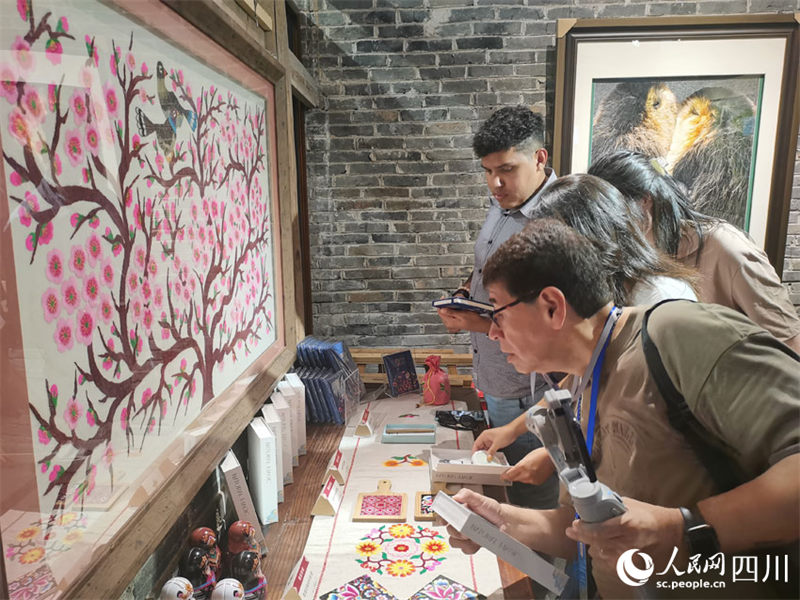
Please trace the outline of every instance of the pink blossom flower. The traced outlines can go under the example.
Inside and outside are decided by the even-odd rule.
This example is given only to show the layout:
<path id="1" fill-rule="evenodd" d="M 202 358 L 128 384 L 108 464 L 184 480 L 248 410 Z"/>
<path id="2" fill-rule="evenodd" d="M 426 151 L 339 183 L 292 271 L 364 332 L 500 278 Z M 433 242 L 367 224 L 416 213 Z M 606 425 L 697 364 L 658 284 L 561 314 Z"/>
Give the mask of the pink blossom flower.
<path id="1" fill-rule="evenodd" d="M 17 7 L 18 13 L 20 17 L 23 21 L 28 21 L 29 7 L 29 0 L 17 0 Z"/>
<path id="2" fill-rule="evenodd" d="M 63 50 L 61 43 L 56 39 L 51 38 L 47 42 L 45 46 L 46 58 L 54 65 L 59 65 L 61 61 L 61 57 Z"/>
<path id="3" fill-rule="evenodd" d="M 68 314 L 72 314 L 78 306 L 80 298 L 77 285 L 74 279 L 71 278 L 63 282 L 61 290 L 63 299 L 63 306 Z"/>
<path id="4" fill-rule="evenodd" d="M 155 261 L 151 259 L 149 263 L 148 264 L 148 272 L 151 277 L 155 277 L 157 275 L 158 269 L 157 265 Z"/>
<path id="5" fill-rule="evenodd" d="M 151 388 L 146 388 L 143 393 L 142 396 L 141 403 L 143 407 L 147 405 L 152 396 L 152 392 Z"/>
<path id="6" fill-rule="evenodd" d="M 152 290 L 149 281 L 145 280 L 142 284 L 141 291 L 142 296 L 144 300 L 148 300 L 152 294 Z"/>
<path id="7" fill-rule="evenodd" d="M 112 246 L 112 252 L 114 256 L 118 256 L 121 252 L 122 250 L 122 246 L 120 242 L 115 242 Z"/>
<path id="8" fill-rule="evenodd" d="M 134 71 L 136 67 L 136 60 L 133 54 L 129 52 L 126 57 L 126 61 L 128 68 L 132 71 Z"/>
<path id="9" fill-rule="evenodd" d="M 131 292 L 135 292 L 138 288 L 138 277 L 135 273 L 131 273 L 128 277 L 128 287 Z"/>
<path id="10" fill-rule="evenodd" d="M 94 411 L 92 408 L 88 408 L 86 412 L 86 416 L 87 424 L 92 427 L 96 426 L 96 416 Z"/>
<path id="11" fill-rule="evenodd" d="M 50 482 L 54 482 L 60 477 L 64 470 L 60 465 L 53 466 L 51 471 L 49 477 Z"/>
<path id="12" fill-rule="evenodd" d="M 89 225 L 92 229 L 96 229 L 99 227 L 100 221 L 98 216 L 94 214 L 89 220 Z"/>
<path id="13" fill-rule="evenodd" d="M 144 268 L 145 265 L 146 251 L 143 247 L 139 246 L 135 251 L 135 259 L 137 264 L 140 268 Z"/>
<path id="14" fill-rule="evenodd" d="M 110 296 L 104 294 L 100 301 L 100 309 L 99 313 L 102 320 L 107 323 L 110 322 L 113 316 L 113 305 Z"/>
<path id="15" fill-rule="evenodd" d="M 111 286 L 114 282 L 115 275 L 113 266 L 109 259 L 103 262 L 101 269 L 101 274 L 102 280 L 107 286 Z"/>
<path id="16" fill-rule="evenodd" d="M 141 139 L 139 135 L 138 134 L 134 134 L 132 138 L 132 148 L 134 152 L 138 151 L 138 150 L 141 146 Z"/>
<path id="17" fill-rule="evenodd" d="M 16 60 L 22 72 L 28 74 L 34 65 L 34 57 L 29 44 L 23 37 L 17 36 L 12 46 L 12 49 Z"/>
<path id="18" fill-rule="evenodd" d="M 68 424 L 71 430 L 74 430 L 77 423 L 82 414 L 82 409 L 75 398 L 71 398 L 67 403 L 66 409 L 64 413 L 64 417 Z"/>
<path id="19" fill-rule="evenodd" d="M 167 328 L 162 327 L 161 332 L 161 336 L 162 340 L 166 340 L 170 338 L 171 337 L 170 330 Z"/>
<path id="20" fill-rule="evenodd" d="M 103 454 L 102 461 L 108 466 L 110 466 L 113 460 L 114 456 L 114 452 L 112 444 L 108 443 Z"/>
<path id="21" fill-rule="evenodd" d="M 40 123 L 44 121 L 46 117 L 46 115 L 43 103 L 38 93 L 35 88 L 31 88 L 23 95 L 23 104 L 26 114 L 31 118 Z"/>
<path id="22" fill-rule="evenodd" d="M 94 125 L 89 125 L 86 129 L 86 146 L 93 156 L 97 156 L 99 150 L 99 146 L 100 142 L 99 137 L 97 130 Z"/>
<path id="23" fill-rule="evenodd" d="M 85 92 L 81 89 L 74 92 L 70 100 L 70 104 L 73 114 L 73 118 L 76 124 L 80 125 L 86 121 L 88 113 L 86 102 L 86 97 Z"/>
<path id="24" fill-rule="evenodd" d="M 71 349 L 74 343 L 74 338 L 71 323 L 65 319 L 60 319 L 56 328 L 54 336 L 57 346 L 59 352 L 64 352 Z"/>
<path id="25" fill-rule="evenodd" d="M 141 301 L 137 299 L 133 302 L 132 307 L 132 312 L 134 317 L 138 320 L 142 314 L 143 306 Z"/>
<path id="26" fill-rule="evenodd" d="M 156 307 L 161 307 L 161 306 L 163 302 L 163 292 L 162 288 L 157 288 L 154 294 L 154 303 Z"/>
<path id="27" fill-rule="evenodd" d="M 43 225 L 39 234 L 39 238 L 38 243 L 41 245 L 47 245 L 53 238 L 53 233 L 54 229 L 53 222 L 51 221 Z"/>
<path id="28" fill-rule="evenodd" d="M 57 29 L 65 33 L 68 33 L 69 29 L 69 23 L 67 18 L 63 16 L 58 21 Z"/>
<path id="29" fill-rule="evenodd" d="M 38 441 L 43 445 L 49 444 L 51 438 L 48 432 L 44 429 L 40 427 L 38 430 Z"/>
<path id="30" fill-rule="evenodd" d="M 17 81 L 18 77 L 16 72 L 12 66 L 7 64 L 0 65 L 0 94 L 4 97 L 12 104 L 16 104 L 17 98 Z"/>
<path id="31" fill-rule="evenodd" d="M 74 245 L 71 250 L 70 261 L 69 265 L 72 272 L 81 277 L 85 276 L 86 270 L 87 256 L 83 247 L 78 245 Z"/>
<path id="32" fill-rule="evenodd" d="M 79 313 L 77 323 L 76 336 L 79 342 L 83 343 L 85 345 L 89 345 L 92 341 L 94 325 L 94 319 L 90 311 L 85 310 Z"/>
<path id="33" fill-rule="evenodd" d="M 146 63 L 147 62 L 143 62 L 141 66 L 141 71 L 143 75 L 146 75 L 148 73 L 149 69 Z"/>
<path id="34" fill-rule="evenodd" d="M 56 174 L 59 175 L 62 173 L 62 165 L 60 157 L 57 153 L 53 153 L 53 164 L 55 171 Z"/>
<path id="35" fill-rule="evenodd" d="M 127 430 L 128 424 L 128 408 L 126 407 L 121 409 L 120 416 L 120 425 L 123 431 Z"/>
<path id="36" fill-rule="evenodd" d="M 97 465 L 92 465 L 88 478 L 88 482 L 86 492 L 87 495 L 91 495 L 95 487 L 96 481 Z M 87 413 L 87 417 L 92 412 L 90 409 Z"/>
<path id="37" fill-rule="evenodd" d="M 92 233 L 87 240 L 86 247 L 89 262 L 93 267 L 96 263 L 102 256 L 102 246 L 100 237 L 96 234 Z"/>
<path id="38" fill-rule="evenodd" d="M 151 417 L 148 424 L 148 433 L 152 433 L 155 427 L 156 421 L 154 417 Z"/>
<path id="39" fill-rule="evenodd" d="M 79 130 L 73 130 L 65 133 L 65 149 L 71 164 L 73 167 L 77 167 L 82 163 L 84 156 L 82 141 L 82 137 Z"/>
<path id="40" fill-rule="evenodd" d="M 49 323 L 55 319 L 60 315 L 60 294 L 53 288 L 51 287 L 46 289 L 42 297 L 42 304 L 45 322 Z"/>
<path id="41" fill-rule="evenodd" d="M 29 144 L 31 136 L 31 124 L 23 113 L 18 108 L 14 108 L 9 115 L 9 131 L 20 144 L 24 146 Z"/>
<path id="42" fill-rule="evenodd" d="M 142 323 L 148 333 L 152 330 L 153 320 L 152 310 L 146 309 L 143 314 Z"/>
<path id="43" fill-rule="evenodd" d="M 118 108 L 118 103 L 116 91 L 112 83 L 109 83 L 104 86 L 104 96 L 109 115 L 116 115 Z"/>
<path id="44" fill-rule="evenodd" d="M 112 52 L 110 55 L 109 61 L 109 65 L 112 76 L 116 76 L 117 74 L 117 66 L 116 55 Z"/>
<path id="45" fill-rule="evenodd" d="M 87 278 L 84 287 L 85 294 L 87 298 L 91 304 L 95 304 L 98 300 L 99 295 L 100 291 L 100 285 L 95 275 L 91 275 L 91 276 Z"/>

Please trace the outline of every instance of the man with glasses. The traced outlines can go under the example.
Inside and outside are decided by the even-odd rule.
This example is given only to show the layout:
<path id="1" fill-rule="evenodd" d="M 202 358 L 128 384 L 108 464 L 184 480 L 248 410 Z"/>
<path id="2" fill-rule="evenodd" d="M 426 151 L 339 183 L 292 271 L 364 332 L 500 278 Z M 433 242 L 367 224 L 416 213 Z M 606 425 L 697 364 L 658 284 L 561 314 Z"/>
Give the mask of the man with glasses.
<path id="1" fill-rule="evenodd" d="M 789 348 L 741 314 L 718 305 L 678 301 L 655 306 L 647 317 L 646 327 L 672 383 L 707 436 L 728 450 L 720 467 L 738 475 L 725 491 L 718 473 L 709 469 L 712 444 L 691 446 L 689 434 L 672 426 L 661 390 L 648 367 L 641 336 L 647 307 L 615 307 L 605 271 L 593 243 L 555 219 L 534 221 L 500 247 L 487 263 L 482 279 L 494 307 L 489 334 L 520 373 L 561 371 L 569 373 L 561 387 L 574 390 L 573 399 L 598 480 L 620 494 L 628 511 L 621 516 L 587 526 L 576 519 L 569 495 L 562 495 L 559 509 L 547 511 L 530 510 L 498 503 L 466 489 L 454 497 L 530 547 L 555 556 L 575 557 L 577 540 L 588 545 L 591 567 L 601 598 L 632 597 L 637 590 L 620 580 L 618 562 L 623 553 L 638 551 L 653 559 L 651 585 L 702 578 L 726 582 L 725 597 L 798 597 L 797 544 L 800 533 L 800 376 L 797 357 Z M 732 576 L 735 565 L 731 553 L 749 556 L 782 569 L 778 577 L 760 577 L 754 589 Z M 724 573 L 686 570 L 688 558 L 699 554 L 699 570 L 722 551 L 728 560 Z M 471 554 L 478 547 L 451 528 L 451 544 Z M 683 587 L 675 597 L 696 596 Z M 756 555 L 767 546 L 769 555 Z"/>
<path id="2" fill-rule="evenodd" d="M 482 284 L 483 269 L 488 259 L 501 244 L 524 227 L 543 190 L 556 179 L 555 173 L 546 166 L 548 154 L 544 147 L 544 127 L 542 117 L 525 106 L 503 107 L 493 113 L 474 136 L 473 149 L 483 168 L 490 194 L 487 218 L 476 239 L 473 271 L 463 286 L 454 293 L 488 302 L 488 294 Z M 488 338 L 490 319 L 471 311 L 439 308 L 439 315 L 450 333 L 470 331 L 473 354 L 473 375 L 476 387 L 485 395 L 491 427 L 499 427 L 512 421 L 540 399 L 544 389 L 539 388 L 534 401 L 528 376 L 516 372 L 500 350 L 498 343 Z M 558 491 L 557 478 L 553 475 L 538 487 L 514 481 L 509 491 L 509 498 L 513 503 L 534 508 L 550 508 L 556 505 Z M 525 433 L 503 450 L 511 465 L 515 464 L 541 445 L 533 434 Z"/>

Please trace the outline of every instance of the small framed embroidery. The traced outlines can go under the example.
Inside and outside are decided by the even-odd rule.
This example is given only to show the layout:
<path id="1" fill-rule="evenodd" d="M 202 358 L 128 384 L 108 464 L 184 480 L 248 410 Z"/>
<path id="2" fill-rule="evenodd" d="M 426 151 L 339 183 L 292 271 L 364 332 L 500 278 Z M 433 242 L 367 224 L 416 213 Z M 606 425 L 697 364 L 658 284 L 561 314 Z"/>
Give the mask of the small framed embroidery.
<path id="1" fill-rule="evenodd" d="M 407 498 L 405 493 L 391 492 L 391 480 L 379 480 L 377 492 L 363 492 L 358 495 L 352 521 L 376 522 L 393 521 L 402 521 L 406 520 Z"/>
<path id="2" fill-rule="evenodd" d="M 436 515 L 431 508 L 435 494 L 427 491 L 417 491 L 415 499 L 415 513 L 414 517 L 416 521 L 435 521 Z"/>

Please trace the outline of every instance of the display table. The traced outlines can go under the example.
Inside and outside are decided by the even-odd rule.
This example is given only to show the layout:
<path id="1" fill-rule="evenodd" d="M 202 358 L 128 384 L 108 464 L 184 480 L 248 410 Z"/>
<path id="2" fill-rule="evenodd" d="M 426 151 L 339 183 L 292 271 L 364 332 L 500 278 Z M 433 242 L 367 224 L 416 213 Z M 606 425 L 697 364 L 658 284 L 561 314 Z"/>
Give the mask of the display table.
<path id="1" fill-rule="evenodd" d="M 446 529 L 427 521 L 416 521 L 414 517 L 415 492 L 430 491 L 430 479 L 427 456 L 431 444 L 381 444 L 381 433 L 386 423 L 403 423 L 410 427 L 434 423 L 435 407 L 416 407 L 420 395 L 407 395 L 398 399 L 382 399 L 368 404 L 375 432 L 369 437 L 354 436 L 356 421 L 349 423 L 339 445 L 344 457 L 344 484 L 341 488 L 342 501 L 334 516 L 314 516 L 303 553 L 319 580 L 314 598 L 366 574 L 399 599 L 405 600 L 438 576 L 443 575 L 488 597 L 503 598 L 503 583 L 495 556 L 483 549 L 471 557 L 449 547 Z M 355 522 L 351 519 L 360 493 L 375 491 L 379 480 L 390 480 L 392 492 L 406 493 L 408 517 L 384 522 Z M 472 434 L 436 427 L 436 446 L 470 449 L 472 443 Z M 442 408 L 465 408 L 458 403 Z M 321 477 L 316 483 L 317 493 L 323 482 Z M 312 482 L 304 481 L 303 485 L 312 486 Z"/>

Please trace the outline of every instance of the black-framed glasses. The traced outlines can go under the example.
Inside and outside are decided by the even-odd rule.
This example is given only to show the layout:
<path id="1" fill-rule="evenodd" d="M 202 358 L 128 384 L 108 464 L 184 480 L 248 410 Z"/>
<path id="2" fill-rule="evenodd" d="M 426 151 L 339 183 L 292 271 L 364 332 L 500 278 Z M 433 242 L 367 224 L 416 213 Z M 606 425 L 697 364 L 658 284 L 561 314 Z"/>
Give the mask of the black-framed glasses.
<path id="1" fill-rule="evenodd" d="M 524 294 L 515 300 L 496 309 L 488 311 L 488 315 L 494 324 L 496 326 L 500 326 L 496 318 L 497 314 L 521 303 L 536 299 L 540 293 L 540 291 L 535 291 Z"/>

